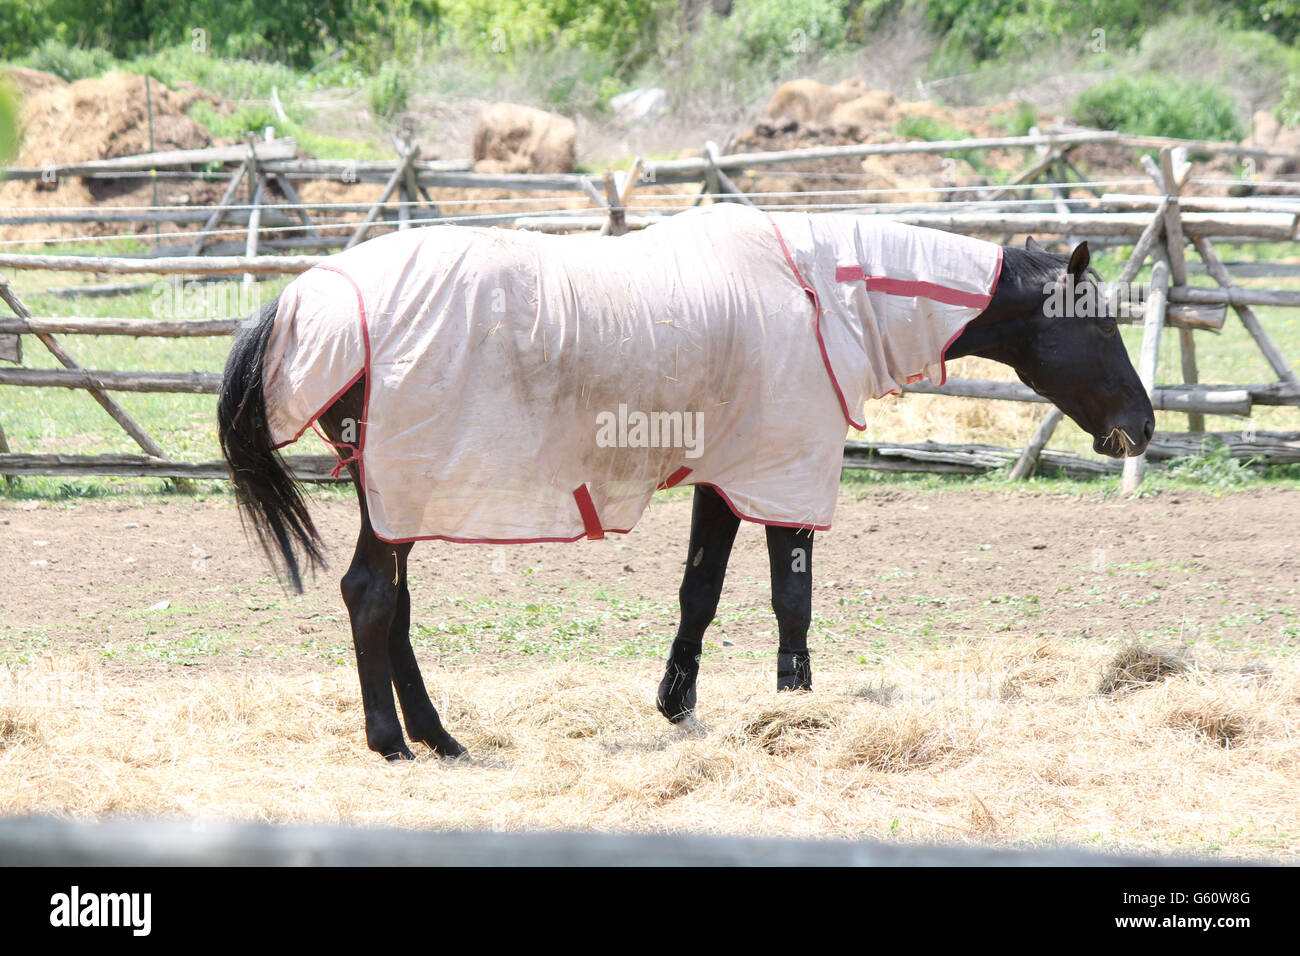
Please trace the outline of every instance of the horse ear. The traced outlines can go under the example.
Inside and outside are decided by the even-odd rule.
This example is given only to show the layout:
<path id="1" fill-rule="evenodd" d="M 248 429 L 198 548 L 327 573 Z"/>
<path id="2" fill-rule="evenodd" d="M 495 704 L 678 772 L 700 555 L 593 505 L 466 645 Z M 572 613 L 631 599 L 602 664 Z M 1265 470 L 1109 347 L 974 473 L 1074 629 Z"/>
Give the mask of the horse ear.
<path id="1" fill-rule="evenodd" d="M 1045 251 L 1041 245 L 1031 236 L 1026 238 L 1025 248 L 1031 251 L 1038 252 Z"/>
<path id="2" fill-rule="evenodd" d="M 1067 273 L 1073 276 L 1076 281 L 1081 281 L 1090 263 L 1090 250 L 1086 240 L 1079 243 L 1072 252 L 1066 269 Z"/>

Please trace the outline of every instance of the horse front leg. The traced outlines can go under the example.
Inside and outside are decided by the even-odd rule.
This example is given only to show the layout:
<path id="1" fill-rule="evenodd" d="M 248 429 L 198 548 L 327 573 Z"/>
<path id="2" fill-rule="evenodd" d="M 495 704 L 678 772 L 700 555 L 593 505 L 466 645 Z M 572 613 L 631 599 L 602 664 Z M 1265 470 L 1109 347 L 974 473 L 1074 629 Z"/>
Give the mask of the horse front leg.
<path id="1" fill-rule="evenodd" d="M 719 493 L 710 487 L 701 485 L 695 489 L 689 551 L 683 581 L 679 591 L 680 613 L 679 629 L 670 649 L 664 676 L 658 688 L 657 705 L 660 712 L 672 722 L 679 722 L 694 710 L 696 702 L 696 685 L 704 633 L 714 618 L 739 520 Z"/>
<path id="2" fill-rule="evenodd" d="M 811 670 L 807 636 L 811 621 L 813 532 L 790 528 L 768 526 L 767 532 L 772 594 L 772 606 L 777 618 L 779 634 L 777 690 L 811 690 Z"/>
<path id="3" fill-rule="evenodd" d="M 409 639 L 410 615 L 410 595 L 407 583 L 407 561 L 410 545 L 406 545 L 404 550 L 398 552 L 399 591 L 395 611 L 388 634 L 388 649 L 393 681 L 409 738 L 424 743 L 441 756 L 454 758 L 466 754 L 467 750 L 444 729 L 436 709 L 430 700 Z"/>

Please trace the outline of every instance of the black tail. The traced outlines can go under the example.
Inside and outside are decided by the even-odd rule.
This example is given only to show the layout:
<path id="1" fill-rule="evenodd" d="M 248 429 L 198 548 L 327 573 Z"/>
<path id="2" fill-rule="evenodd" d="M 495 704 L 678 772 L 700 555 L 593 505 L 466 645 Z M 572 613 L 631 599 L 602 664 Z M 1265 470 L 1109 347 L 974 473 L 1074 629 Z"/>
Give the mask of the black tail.
<path id="1" fill-rule="evenodd" d="M 302 591 L 299 550 L 310 567 L 324 566 L 320 538 L 309 515 L 299 482 L 293 478 L 272 443 L 267 419 L 263 380 L 263 357 L 273 327 L 279 298 L 259 310 L 247 327 L 241 329 L 228 358 L 218 402 L 219 437 L 223 456 L 230 467 L 242 518 L 251 526 L 276 573 L 290 582 L 296 591 Z"/>

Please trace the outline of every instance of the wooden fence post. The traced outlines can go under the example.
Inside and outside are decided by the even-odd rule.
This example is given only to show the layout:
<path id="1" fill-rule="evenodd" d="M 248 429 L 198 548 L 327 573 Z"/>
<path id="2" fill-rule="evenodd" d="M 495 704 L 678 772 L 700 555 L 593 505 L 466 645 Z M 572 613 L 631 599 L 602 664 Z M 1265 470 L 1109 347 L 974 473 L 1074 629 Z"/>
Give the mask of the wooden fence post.
<path id="1" fill-rule="evenodd" d="M 1242 303 L 1231 294 L 1238 290 L 1232 277 L 1218 256 L 1208 237 L 1193 237 L 1193 242 L 1209 273 L 1228 294 L 1228 300 L 1240 317 L 1242 322 L 1281 381 L 1294 385 L 1300 385 L 1300 380 L 1276 344 L 1266 331 L 1249 305 Z"/>
<path id="2" fill-rule="evenodd" d="M 381 212 L 383 206 L 391 197 L 405 179 L 409 168 L 413 165 L 420 151 L 418 145 L 413 145 L 398 164 L 385 186 L 381 194 L 369 211 L 363 221 L 355 230 L 344 247 L 345 250 L 351 248 L 363 240 Z"/>
<path id="3" fill-rule="evenodd" d="M 1036 471 L 1041 453 L 1062 419 L 1062 412 L 1056 406 L 1052 406 L 1043 417 L 1026 447 L 1022 451 L 1011 471 L 1010 476 L 1011 480 L 1027 480 Z"/>
<path id="4" fill-rule="evenodd" d="M 230 180 L 218 203 L 202 226 L 200 234 L 188 251 L 187 255 L 194 256 L 200 255 L 208 240 L 208 233 L 216 227 L 224 217 L 233 201 L 240 184 L 249 168 L 249 160 L 244 160 L 237 168 Z"/>
<path id="5" fill-rule="evenodd" d="M 1139 365 L 1139 376 L 1149 395 L 1154 397 L 1155 383 L 1161 338 L 1167 305 L 1167 292 L 1169 281 L 1169 269 L 1163 261 L 1157 261 L 1153 268 L 1150 294 L 1147 301 L 1142 348 Z M 1122 487 L 1125 494 L 1131 494 L 1137 490 L 1143 479 L 1145 467 L 1145 455 L 1125 458 Z"/>
<path id="6" fill-rule="evenodd" d="M 1191 167 L 1185 160 L 1185 149 L 1182 156 L 1176 156 L 1169 146 L 1160 150 L 1160 179 L 1167 201 L 1164 205 L 1165 247 L 1170 265 L 1171 281 L 1174 286 L 1187 286 L 1187 273 L 1184 252 L 1185 239 L 1181 225 L 1179 201 L 1180 190 Z M 1185 384 L 1197 384 L 1199 380 L 1192 329 L 1179 328 L 1181 365 Z M 1188 413 L 1188 431 L 1199 433 L 1205 431 L 1205 419 L 1201 413 Z"/>

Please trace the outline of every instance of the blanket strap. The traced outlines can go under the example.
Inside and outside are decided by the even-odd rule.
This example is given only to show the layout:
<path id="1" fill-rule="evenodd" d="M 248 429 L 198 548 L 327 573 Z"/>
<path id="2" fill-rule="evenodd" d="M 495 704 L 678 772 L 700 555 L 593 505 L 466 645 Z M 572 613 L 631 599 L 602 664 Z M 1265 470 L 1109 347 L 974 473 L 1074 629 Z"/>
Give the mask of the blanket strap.
<path id="1" fill-rule="evenodd" d="M 337 460 L 337 464 L 331 472 L 331 478 L 338 479 L 346 465 L 359 461 L 360 457 L 360 447 L 344 442 L 335 442 L 325 436 L 313 420 L 312 428 L 323 442 L 330 446 Z M 346 459 L 338 453 L 340 448 L 349 450 L 349 455 Z"/>
<path id="2" fill-rule="evenodd" d="M 675 471 L 666 479 L 656 487 L 656 490 L 666 490 L 674 487 L 682 481 L 691 473 L 692 469 L 683 465 Z"/>
<path id="3" fill-rule="evenodd" d="M 583 521 L 586 537 L 591 540 L 598 540 L 603 539 L 604 533 L 591 496 L 586 484 L 580 485 L 573 491 L 573 495 Z"/>

